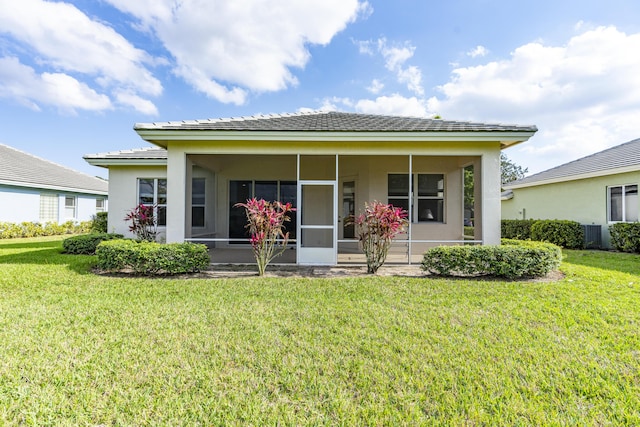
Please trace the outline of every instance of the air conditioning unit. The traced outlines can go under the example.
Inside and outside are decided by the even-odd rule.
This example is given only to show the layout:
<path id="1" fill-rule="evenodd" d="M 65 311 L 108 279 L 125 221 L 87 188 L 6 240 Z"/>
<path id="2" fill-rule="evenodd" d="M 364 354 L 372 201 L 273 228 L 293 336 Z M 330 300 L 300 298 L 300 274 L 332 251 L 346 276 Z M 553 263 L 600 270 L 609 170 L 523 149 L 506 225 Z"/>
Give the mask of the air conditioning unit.
<path id="1" fill-rule="evenodd" d="M 584 232 L 584 238 L 585 248 L 590 249 L 600 249 L 602 246 L 601 225 L 582 225 Z"/>

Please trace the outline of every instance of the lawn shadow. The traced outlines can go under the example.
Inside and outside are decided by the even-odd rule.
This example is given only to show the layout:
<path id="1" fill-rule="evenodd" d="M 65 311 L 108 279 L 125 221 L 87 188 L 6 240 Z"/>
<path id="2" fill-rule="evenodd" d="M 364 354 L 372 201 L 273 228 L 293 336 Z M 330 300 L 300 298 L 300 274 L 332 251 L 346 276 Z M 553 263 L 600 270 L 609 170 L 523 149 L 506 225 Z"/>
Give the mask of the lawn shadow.
<path id="1" fill-rule="evenodd" d="M 79 274 L 89 274 L 94 263 L 94 257 L 83 255 L 74 255 L 62 253 L 61 240 L 56 241 L 34 242 L 24 242 L 5 244 L 0 244 L 0 264 L 25 264 L 48 265 L 62 265 Z M 13 250 L 19 250 L 14 253 Z"/>
<path id="2" fill-rule="evenodd" d="M 640 255 L 628 253 L 600 250 L 563 250 L 564 256 L 563 263 L 572 264 L 629 274 L 636 275 L 640 275 Z"/>

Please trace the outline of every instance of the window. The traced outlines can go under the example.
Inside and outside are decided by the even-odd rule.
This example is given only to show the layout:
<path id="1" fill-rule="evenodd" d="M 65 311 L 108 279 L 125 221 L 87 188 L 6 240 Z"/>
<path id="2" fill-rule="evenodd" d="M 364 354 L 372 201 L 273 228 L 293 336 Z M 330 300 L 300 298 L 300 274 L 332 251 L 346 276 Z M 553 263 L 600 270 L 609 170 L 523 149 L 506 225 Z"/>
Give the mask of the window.
<path id="1" fill-rule="evenodd" d="M 238 203 L 244 203 L 249 199 L 253 197 L 270 201 L 279 201 L 283 203 L 291 203 L 295 208 L 297 195 L 297 185 L 295 181 L 263 181 L 241 180 L 232 180 L 229 184 L 229 238 L 247 238 L 247 231 L 245 227 L 247 223 L 246 215 L 243 208 L 233 207 Z M 296 211 L 290 213 L 291 222 L 285 223 L 285 232 L 289 232 L 290 239 L 296 239 Z"/>
<path id="2" fill-rule="evenodd" d="M 70 196 L 66 196 L 65 199 L 65 211 L 64 215 L 66 220 L 72 220 L 76 218 L 76 197 Z"/>
<path id="3" fill-rule="evenodd" d="M 105 210 L 105 199 L 98 198 L 100 199 L 96 199 L 96 212 L 104 212 Z"/>
<path id="4" fill-rule="evenodd" d="M 638 185 L 622 185 L 622 186 L 608 187 L 608 206 L 609 222 L 633 222 L 638 221 Z"/>
<path id="5" fill-rule="evenodd" d="M 388 203 L 409 211 L 410 204 L 412 209 L 412 222 L 444 222 L 444 174 L 414 174 L 410 179 L 408 174 L 388 174 Z"/>
<path id="6" fill-rule="evenodd" d="M 138 203 L 141 204 L 154 206 L 154 215 L 157 220 L 157 226 L 166 226 L 167 184 L 167 179 L 149 178 L 141 179 L 138 180 Z"/>
<path id="7" fill-rule="evenodd" d="M 205 227 L 205 203 L 206 197 L 205 186 L 206 178 L 192 178 L 192 227 Z"/>
<path id="8" fill-rule="evenodd" d="M 58 222 L 58 213 L 59 199 L 57 194 L 51 193 L 41 193 L 40 196 L 40 203 L 39 218 L 41 222 Z"/>

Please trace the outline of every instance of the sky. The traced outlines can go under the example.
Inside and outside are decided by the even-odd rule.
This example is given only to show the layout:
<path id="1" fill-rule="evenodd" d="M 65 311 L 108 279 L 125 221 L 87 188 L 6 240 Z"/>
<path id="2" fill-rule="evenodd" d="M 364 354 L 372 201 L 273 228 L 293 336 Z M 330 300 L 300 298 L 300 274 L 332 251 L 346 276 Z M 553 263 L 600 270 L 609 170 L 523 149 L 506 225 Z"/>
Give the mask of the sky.
<path id="1" fill-rule="evenodd" d="M 0 0 L 0 142 L 90 175 L 107 177 L 107 170 L 86 164 L 82 155 L 149 146 L 132 130 L 135 123 L 290 113 L 325 110 L 424 117 L 537 126 L 539 131 L 527 142 L 505 150 L 505 154 L 530 175 L 640 137 L 640 3 L 636 0 L 447 0 L 70 0 L 64 1 Z"/>

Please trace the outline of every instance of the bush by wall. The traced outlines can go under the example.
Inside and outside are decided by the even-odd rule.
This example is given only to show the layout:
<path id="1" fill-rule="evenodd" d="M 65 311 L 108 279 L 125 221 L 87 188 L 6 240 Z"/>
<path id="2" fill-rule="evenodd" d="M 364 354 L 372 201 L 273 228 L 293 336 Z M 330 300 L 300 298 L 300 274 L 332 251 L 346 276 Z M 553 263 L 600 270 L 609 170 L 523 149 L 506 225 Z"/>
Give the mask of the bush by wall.
<path id="1" fill-rule="evenodd" d="M 466 277 L 489 276 L 501 277 L 509 279 L 542 277 L 559 267 L 562 257 L 561 248 L 549 243 L 503 239 L 502 245 L 442 246 L 429 249 L 425 252 L 422 263 L 422 269 L 432 274 L 446 276 L 462 276 Z"/>
<path id="2" fill-rule="evenodd" d="M 210 261 L 206 245 L 201 244 L 183 243 L 160 244 L 155 242 L 139 241 L 127 239 L 102 241 L 96 248 L 97 262 L 97 268 L 109 272 L 131 271 L 136 274 L 148 275 L 192 273 L 200 271 L 208 267 Z"/>
<path id="3" fill-rule="evenodd" d="M 107 223 L 108 216 L 108 212 L 99 212 L 92 216 L 90 228 L 91 233 L 108 233 L 108 221 Z"/>
<path id="4" fill-rule="evenodd" d="M 0 222 L 0 239 L 21 238 L 70 234 L 89 233 L 91 222 L 87 221 L 78 223 L 72 221 L 68 221 L 61 224 L 50 222 L 44 223 L 30 222 L 14 223 Z"/>
<path id="5" fill-rule="evenodd" d="M 579 222 L 567 220 L 536 220 L 531 227 L 531 240 L 548 242 L 564 248 L 573 249 L 580 249 L 584 248 L 584 230 Z"/>
<path id="6" fill-rule="evenodd" d="M 105 240 L 122 239 L 124 236 L 120 234 L 98 233 L 93 233 L 89 234 L 84 234 L 70 237 L 64 240 L 62 244 L 64 253 L 71 254 L 94 255 L 98 244 Z"/>
<path id="7" fill-rule="evenodd" d="M 616 223 L 610 226 L 609 228 L 611 239 L 611 244 L 612 248 L 620 251 L 632 253 L 640 253 L 640 222 L 635 222 L 633 223 Z"/>
<path id="8" fill-rule="evenodd" d="M 530 220 L 522 220 L 517 219 L 513 220 L 501 220 L 501 237 L 507 239 L 512 239 L 527 240 L 531 239 L 531 228 L 533 224 L 536 220 L 528 219 Z"/>

